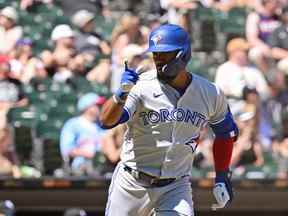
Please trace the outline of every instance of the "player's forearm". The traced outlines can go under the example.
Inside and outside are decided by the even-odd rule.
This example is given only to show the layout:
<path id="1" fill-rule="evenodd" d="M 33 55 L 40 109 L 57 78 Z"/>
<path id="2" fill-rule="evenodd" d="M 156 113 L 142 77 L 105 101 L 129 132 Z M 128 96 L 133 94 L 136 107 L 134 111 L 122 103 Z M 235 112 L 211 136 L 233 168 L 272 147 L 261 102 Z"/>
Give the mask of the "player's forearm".
<path id="1" fill-rule="evenodd" d="M 106 101 L 104 105 L 100 114 L 99 120 L 103 126 L 111 126 L 116 124 L 119 120 L 122 114 L 123 110 L 124 102 L 122 105 L 122 103 L 120 104 L 115 102 L 112 97 L 107 101 Z"/>

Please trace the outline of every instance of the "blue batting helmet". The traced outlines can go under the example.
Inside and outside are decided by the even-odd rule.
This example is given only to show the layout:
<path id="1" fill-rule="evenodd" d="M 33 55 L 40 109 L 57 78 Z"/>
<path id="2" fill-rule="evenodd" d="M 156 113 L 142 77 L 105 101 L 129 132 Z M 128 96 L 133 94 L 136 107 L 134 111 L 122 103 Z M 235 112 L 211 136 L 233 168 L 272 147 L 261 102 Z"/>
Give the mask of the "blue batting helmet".
<path id="1" fill-rule="evenodd" d="M 166 82 L 175 78 L 181 70 L 185 68 L 189 61 L 191 57 L 191 43 L 190 38 L 188 34 L 184 29 L 177 25 L 170 24 L 166 24 L 159 27 L 150 33 L 149 40 L 149 48 L 146 50 L 149 52 L 167 52 L 178 51 L 178 52 L 175 58 L 160 69 L 157 68 L 157 72 L 159 80 Z"/>
<path id="2" fill-rule="evenodd" d="M 149 40 L 149 48 L 146 50 L 149 52 L 167 52 L 174 51 L 178 50 L 183 52 L 182 54 L 183 58 L 182 60 L 187 63 L 190 59 L 191 55 L 191 43 L 190 38 L 188 34 L 184 29 L 177 25 L 169 24 L 165 24 L 167 25 L 162 25 L 150 33 Z"/>

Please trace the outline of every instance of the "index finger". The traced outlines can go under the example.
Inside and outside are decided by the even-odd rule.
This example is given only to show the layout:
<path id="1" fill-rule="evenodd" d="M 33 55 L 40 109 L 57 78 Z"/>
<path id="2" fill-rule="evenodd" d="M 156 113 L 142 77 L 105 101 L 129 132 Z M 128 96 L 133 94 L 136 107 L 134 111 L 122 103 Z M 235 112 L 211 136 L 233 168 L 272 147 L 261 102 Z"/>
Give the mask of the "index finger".
<path id="1" fill-rule="evenodd" d="M 124 61 L 125 69 L 125 70 L 128 69 L 128 60 L 126 60 Z"/>

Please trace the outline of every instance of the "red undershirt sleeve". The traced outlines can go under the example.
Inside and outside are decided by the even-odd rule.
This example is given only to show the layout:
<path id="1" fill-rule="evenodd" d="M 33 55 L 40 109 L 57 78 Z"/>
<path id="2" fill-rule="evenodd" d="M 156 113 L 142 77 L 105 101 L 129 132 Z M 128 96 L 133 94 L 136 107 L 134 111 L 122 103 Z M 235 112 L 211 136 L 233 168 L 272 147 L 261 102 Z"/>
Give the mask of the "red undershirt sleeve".
<path id="1" fill-rule="evenodd" d="M 226 138 L 216 137 L 214 141 L 213 148 L 214 163 L 215 169 L 216 172 L 221 171 L 227 171 L 229 168 L 230 163 L 232 155 L 233 147 L 233 145 L 235 138 L 233 137 Z"/>

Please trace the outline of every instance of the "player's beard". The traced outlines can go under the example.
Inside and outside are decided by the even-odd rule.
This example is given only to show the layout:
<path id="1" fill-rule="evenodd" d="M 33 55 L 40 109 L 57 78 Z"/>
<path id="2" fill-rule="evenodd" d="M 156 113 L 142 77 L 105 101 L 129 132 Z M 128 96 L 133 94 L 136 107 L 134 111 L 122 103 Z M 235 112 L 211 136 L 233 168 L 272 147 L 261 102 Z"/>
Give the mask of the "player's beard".
<path id="1" fill-rule="evenodd" d="M 173 76 L 167 76 L 163 71 L 163 66 L 158 66 L 156 67 L 157 71 L 157 76 L 158 80 L 162 82 L 163 83 L 168 83 L 175 79 L 177 75 Z"/>

